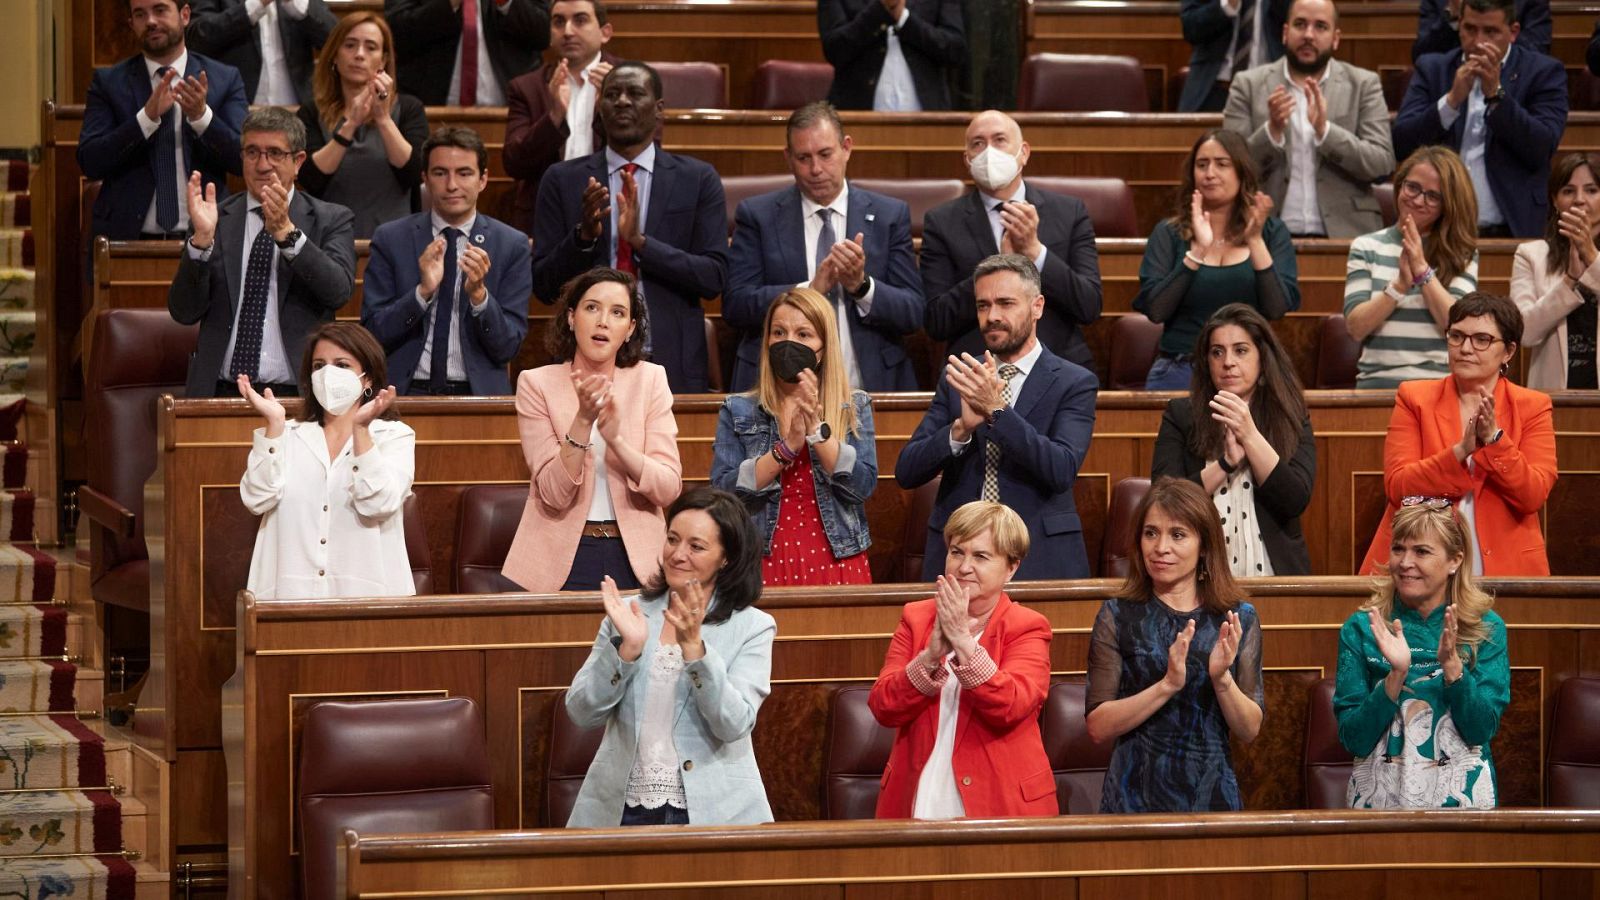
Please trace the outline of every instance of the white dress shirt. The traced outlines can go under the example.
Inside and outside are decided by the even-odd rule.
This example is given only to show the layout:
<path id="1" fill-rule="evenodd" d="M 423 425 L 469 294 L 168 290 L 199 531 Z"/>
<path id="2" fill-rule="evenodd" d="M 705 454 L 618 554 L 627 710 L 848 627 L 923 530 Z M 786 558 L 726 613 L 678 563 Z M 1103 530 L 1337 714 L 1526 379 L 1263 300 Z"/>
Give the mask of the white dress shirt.
<path id="1" fill-rule="evenodd" d="M 257 28 L 260 40 L 262 63 L 257 87 L 252 102 L 258 105 L 274 105 L 291 106 L 299 103 L 287 64 L 278 17 L 280 13 L 297 22 L 307 15 L 309 0 L 273 0 L 267 4 L 259 0 L 245 0 L 244 6 L 249 19 Z"/>
<path id="2" fill-rule="evenodd" d="M 1460 155 L 1468 171 L 1477 196 L 1479 226 L 1504 225 L 1506 220 L 1496 201 L 1487 176 L 1486 149 L 1488 134 L 1486 101 L 1480 82 L 1475 79 L 1467 99 L 1465 114 L 1467 118 L 1464 126 Z M 1447 93 L 1437 101 L 1441 128 L 1451 130 L 1462 111 L 1450 106 Z M 1508 49 L 1502 63 L 1502 88 L 1504 84 L 1504 70 L 1516 48 L 1514 44 Z"/>
<path id="3" fill-rule="evenodd" d="M 1026 202 L 1026 183 L 1022 182 L 1013 196 L 1006 200 L 981 190 L 978 191 L 987 214 L 997 250 L 1002 247 L 1002 239 L 1004 227 L 999 208 L 1004 202 Z M 1041 243 L 1041 250 L 1033 260 L 1036 268 L 1042 270 L 1049 249 Z"/>
<path id="4" fill-rule="evenodd" d="M 589 74 L 600 61 L 598 52 L 594 59 L 575 75 L 569 70 L 568 80 L 572 85 L 572 91 L 566 111 L 566 120 L 569 130 L 569 135 L 565 144 L 562 159 L 567 160 L 589 155 L 594 152 L 593 125 L 597 95 L 597 90 L 590 80 Z"/>
<path id="5" fill-rule="evenodd" d="M 805 251 L 808 281 L 796 286 L 807 287 L 816 274 L 817 250 L 823 223 L 818 213 L 823 207 L 801 193 L 802 221 L 804 227 Z M 841 355 L 852 389 L 862 389 L 859 365 L 854 350 L 848 311 L 844 303 L 836 303 L 835 308 Z M 854 236 L 847 231 L 849 183 L 845 182 L 832 202 L 828 206 L 836 241 L 850 240 Z M 863 320 L 870 314 L 876 283 L 868 275 L 868 290 L 860 299 L 848 297 L 848 289 L 840 284 L 840 289 L 846 293 L 846 303 L 853 303 Z"/>
<path id="6" fill-rule="evenodd" d="M 1241 37 L 1238 20 L 1242 8 L 1243 0 L 1219 0 L 1223 13 L 1230 18 L 1234 19 L 1233 34 L 1218 77 L 1219 81 L 1230 82 L 1233 74 L 1233 61 L 1238 43 Z M 1247 37 L 1251 41 L 1249 58 L 1245 68 L 1254 68 L 1268 62 L 1264 45 L 1262 5 L 1267 0 L 1254 0 L 1255 5 L 1252 20 L 1252 33 Z"/>
<path id="7" fill-rule="evenodd" d="M 1290 70 L 1286 58 L 1282 65 L 1286 84 L 1296 104 L 1287 124 L 1294 136 L 1293 144 L 1288 151 L 1289 175 L 1281 218 L 1292 235 L 1320 236 L 1326 233 L 1317 193 L 1318 150 L 1328 134 L 1328 122 L 1324 123 L 1323 131 L 1318 135 L 1310 124 L 1308 110 L 1309 104 L 1303 85 L 1305 79 L 1296 77 Z M 1325 66 L 1317 83 L 1325 89 L 1330 67 Z M 1277 148 L 1283 149 L 1287 140 L 1287 130 L 1283 140 L 1272 141 Z M 1267 135 L 1271 141 L 1270 128 Z"/>
<path id="8" fill-rule="evenodd" d="M 189 218 L 184 200 L 184 194 L 189 175 L 185 168 L 185 159 L 182 127 L 186 120 L 196 136 L 203 134 L 213 119 L 213 113 L 208 104 L 198 119 L 186 119 L 180 106 L 173 102 L 179 114 L 174 116 L 175 146 L 176 150 L 174 166 L 177 178 L 178 202 L 178 222 L 174 230 L 179 232 L 188 231 Z M 142 106 L 134 115 L 146 139 L 152 138 L 161 122 L 149 117 Z M 142 231 L 154 233 L 163 230 L 158 223 L 156 194 L 153 190 Z M 162 80 L 156 71 L 163 65 L 145 56 L 144 61 L 148 71 L 152 88 Z M 170 64 L 182 78 L 187 68 L 188 57 L 186 50 Z"/>
<path id="9" fill-rule="evenodd" d="M 1022 357 L 1011 364 L 1017 366 L 1019 371 L 1010 381 L 1011 407 L 1021 395 L 1027 377 L 1042 355 L 1043 345 L 1035 332 L 1033 348 Z M 973 442 L 970 432 L 966 440 L 958 441 L 951 437 L 950 444 L 952 455 L 959 456 L 968 450 Z M 996 357 L 997 368 L 1004 363 Z M 981 410 L 986 416 L 991 410 Z M 959 406 L 956 411 L 957 418 L 960 414 Z"/>
<path id="10" fill-rule="evenodd" d="M 470 242 L 477 215 L 475 210 L 463 225 L 452 226 L 435 212 L 430 213 L 431 237 L 437 239 L 446 227 L 454 227 L 463 233 L 457 240 L 457 261 L 455 282 L 456 298 L 453 317 L 449 329 L 449 345 L 447 349 L 447 379 L 451 381 L 467 381 L 468 377 L 462 346 L 462 306 L 466 307 L 474 317 L 481 315 L 489 305 L 487 298 L 483 304 L 475 306 L 461 291 L 464 280 L 464 270 L 460 263 L 461 256 Z M 432 362 L 434 322 L 438 312 L 438 299 L 443 289 L 442 283 L 431 298 L 423 299 L 419 286 L 413 294 L 422 307 L 427 320 L 423 350 L 413 374 L 414 379 L 430 380 L 432 376 Z"/>
<path id="11" fill-rule="evenodd" d="M 488 15 L 487 8 L 493 7 L 497 15 L 505 15 L 511 0 L 477 0 L 478 21 L 468 22 L 463 15 L 463 36 L 467 28 L 475 28 L 477 32 L 476 98 L 473 106 L 506 106 L 504 89 L 494 71 L 490 59 L 483 26 L 483 18 Z M 465 105 L 460 102 L 462 54 L 459 39 L 447 95 L 448 102 L 455 105 Z"/>
<path id="12" fill-rule="evenodd" d="M 922 110 L 912 74 L 903 52 L 898 34 L 910 17 L 910 10 L 908 6 L 903 8 L 898 19 L 887 34 L 886 54 L 875 90 L 873 109 L 879 111 L 918 112 Z"/>

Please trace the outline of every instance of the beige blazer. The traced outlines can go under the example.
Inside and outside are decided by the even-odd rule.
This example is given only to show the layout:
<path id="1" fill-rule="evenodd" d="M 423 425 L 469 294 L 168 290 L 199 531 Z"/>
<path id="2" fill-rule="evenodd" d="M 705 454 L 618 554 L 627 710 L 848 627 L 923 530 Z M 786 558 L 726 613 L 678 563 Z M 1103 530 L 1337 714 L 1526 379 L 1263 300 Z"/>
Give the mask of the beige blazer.
<path id="1" fill-rule="evenodd" d="M 1551 274 L 1546 267 L 1548 247 L 1543 239 L 1520 244 L 1515 252 L 1511 282 L 1511 296 L 1524 318 L 1523 344 L 1529 352 L 1528 387 L 1543 391 L 1564 390 L 1566 386 L 1568 361 L 1567 316 L 1583 303 L 1583 298 L 1561 274 Z M 1582 274 L 1580 281 L 1591 290 L 1600 293 L 1600 258 Z"/>
<path id="2" fill-rule="evenodd" d="M 1390 131 L 1390 122 L 1378 74 L 1331 59 L 1323 91 L 1328 107 L 1329 128 L 1318 150 L 1317 196 L 1328 237 L 1350 239 L 1383 228 L 1381 209 L 1371 187 L 1373 181 L 1391 175 L 1396 165 Z M 1261 176 L 1261 184 L 1281 215 L 1290 176 L 1290 150 L 1295 134 L 1286 127 L 1283 147 L 1274 146 L 1268 133 L 1269 97 L 1279 85 L 1289 86 L 1285 63 L 1280 60 L 1247 70 L 1233 78 L 1225 110 L 1224 127 L 1245 137 Z"/>
<path id="3" fill-rule="evenodd" d="M 571 362 L 525 370 L 519 377 L 515 402 L 522 447 L 531 474 L 529 496 L 502 574 L 533 593 L 556 592 L 567 580 L 593 497 L 595 454 L 587 453 L 581 478 L 572 479 L 558 457 L 564 432 L 578 411 L 578 398 L 571 382 Z M 642 585 L 657 574 L 665 532 L 664 509 L 677 498 L 682 488 L 682 472 L 676 439 L 677 431 L 665 369 L 654 363 L 643 362 L 615 370 L 612 393 L 620 418 L 620 432 L 647 457 L 639 479 L 627 479 L 614 453 L 606 454 L 609 494 L 634 575 Z"/>

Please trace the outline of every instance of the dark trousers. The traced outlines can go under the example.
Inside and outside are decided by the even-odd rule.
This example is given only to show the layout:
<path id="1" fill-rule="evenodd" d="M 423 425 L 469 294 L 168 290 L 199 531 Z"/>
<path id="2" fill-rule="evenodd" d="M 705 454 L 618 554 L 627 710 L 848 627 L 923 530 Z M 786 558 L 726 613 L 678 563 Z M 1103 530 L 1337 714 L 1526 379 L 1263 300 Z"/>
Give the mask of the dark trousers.
<path id="1" fill-rule="evenodd" d="M 620 591 L 635 590 L 640 586 L 633 571 L 622 539 L 583 536 L 572 564 L 567 581 L 562 587 L 561 591 L 591 591 L 600 589 L 602 579 L 608 575 L 612 577 Z"/>
<path id="2" fill-rule="evenodd" d="M 409 396 L 464 396 L 473 394 L 469 381 L 448 381 L 439 390 L 433 390 L 430 379 L 420 378 L 413 378 L 404 393 Z"/>
<path id="3" fill-rule="evenodd" d="M 629 805 L 625 805 L 620 824 L 624 826 L 669 825 L 689 825 L 689 818 L 686 810 L 678 809 L 668 804 L 663 804 L 660 808 L 654 809 Z"/>

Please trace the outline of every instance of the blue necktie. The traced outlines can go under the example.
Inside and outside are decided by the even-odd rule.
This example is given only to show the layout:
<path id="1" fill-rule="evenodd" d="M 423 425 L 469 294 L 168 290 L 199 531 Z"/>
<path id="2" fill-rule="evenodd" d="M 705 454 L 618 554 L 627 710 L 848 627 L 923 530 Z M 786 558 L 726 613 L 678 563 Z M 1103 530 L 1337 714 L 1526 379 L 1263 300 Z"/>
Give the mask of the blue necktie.
<path id="1" fill-rule="evenodd" d="M 252 244 L 248 260 L 235 342 L 229 370 L 232 377 L 245 373 L 254 382 L 258 380 L 260 358 L 264 335 L 264 327 L 274 255 L 275 243 L 263 224 Z M 260 206 L 249 211 L 259 217 L 263 215 Z"/>
<path id="2" fill-rule="evenodd" d="M 161 229 L 168 232 L 176 231 L 179 220 L 179 203 L 176 168 L 178 164 L 175 125 L 178 107 L 175 102 L 162 117 L 157 133 L 156 171 L 156 221 Z M 158 80 L 173 68 L 169 66 L 161 66 L 157 71 Z"/>
<path id="3" fill-rule="evenodd" d="M 822 224 L 816 246 L 814 271 L 820 268 L 823 262 L 828 256 L 836 241 L 836 235 L 832 223 L 832 212 L 830 208 L 825 207 L 817 211 L 817 215 L 821 218 Z M 837 284 L 829 294 L 829 299 L 836 303 L 840 300 L 841 292 Z"/>
<path id="4" fill-rule="evenodd" d="M 455 316 L 458 275 L 457 242 L 462 233 L 454 227 L 445 227 L 441 234 L 447 242 L 443 262 L 443 275 L 437 294 L 438 307 L 434 321 L 431 357 L 431 390 L 441 394 L 446 388 L 448 380 L 448 361 L 451 324 Z"/>

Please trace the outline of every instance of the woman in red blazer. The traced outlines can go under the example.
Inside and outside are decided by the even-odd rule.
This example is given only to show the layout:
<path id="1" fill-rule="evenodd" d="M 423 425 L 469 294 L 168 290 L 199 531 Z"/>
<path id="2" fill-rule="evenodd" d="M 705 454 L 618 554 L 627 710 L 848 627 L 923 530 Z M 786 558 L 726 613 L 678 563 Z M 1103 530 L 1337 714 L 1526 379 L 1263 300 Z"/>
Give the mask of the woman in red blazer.
<path id="1" fill-rule="evenodd" d="M 1455 503 L 1471 527 L 1474 574 L 1490 576 L 1535 576 L 1551 574 L 1538 515 L 1557 477 L 1557 457 L 1550 396 L 1509 382 L 1504 375 L 1522 337 L 1522 317 L 1516 306 L 1508 299 L 1477 291 L 1462 298 L 1450 310 L 1447 338 L 1451 374 L 1444 379 L 1407 382 L 1399 388 L 1385 444 L 1385 488 L 1388 504 L 1359 572 L 1372 575 L 1388 560 L 1393 516 L 1405 496 L 1444 497 Z"/>
<path id="2" fill-rule="evenodd" d="M 880 724 L 898 729 L 876 809 L 876 817 L 929 819 L 1052 816 L 1058 813 L 1054 775 L 1043 745 L 1037 717 L 1049 689 L 1051 629 L 1045 617 L 1010 600 L 1002 590 L 1028 551 L 1029 535 L 1019 515 L 996 502 L 976 501 L 956 509 L 945 526 L 946 564 L 934 598 L 907 604 L 868 703 Z"/>

